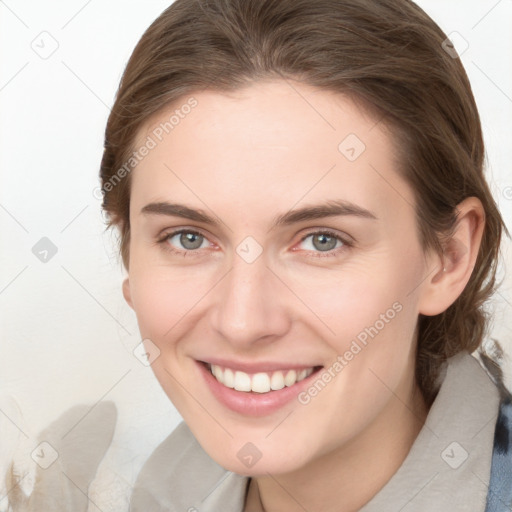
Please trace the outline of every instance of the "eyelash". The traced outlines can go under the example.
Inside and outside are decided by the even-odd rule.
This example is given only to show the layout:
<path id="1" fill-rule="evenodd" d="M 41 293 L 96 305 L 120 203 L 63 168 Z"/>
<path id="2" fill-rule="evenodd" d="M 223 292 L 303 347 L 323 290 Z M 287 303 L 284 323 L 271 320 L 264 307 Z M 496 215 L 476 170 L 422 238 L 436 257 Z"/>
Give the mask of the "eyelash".
<path id="1" fill-rule="evenodd" d="M 201 233 L 195 230 L 191 229 L 180 229 L 166 233 L 160 238 L 157 241 L 158 244 L 163 246 L 163 248 L 171 253 L 186 256 L 188 253 L 192 256 L 197 256 L 198 250 L 179 250 L 173 247 L 168 241 L 176 235 L 184 233 L 192 234 L 204 237 L 206 240 L 206 237 Z"/>
<path id="2" fill-rule="evenodd" d="M 320 235 L 326 235 L 342 242 L 343 246 L 327 251 L 313 251 L 307 256 L 316 257 L 330 257 L 337 256 L 340 252 L 344 251 L 353 246 L 353 243 L 343 238 L 338 234 L 332 231 L 326 229 L 317 231 L 310 232 L 304 235 L 299 241 L 302 242 L 311 236 Z M 191 229 L 180 229 L 166 233 L 156 241 L 158 244 L 163 246 L 165 250 L 175 254 L 186 256 L 188 253 L 192 256 L 199 256 L 199 250 L 181 250 L 177 249 L 167 242 L 170 239 L 179 234 L 186 233 L 200 236 L 207 240 L 207 237 L 198 231 Z"/>
<path id="3" fill-rule="evenodd" d="M 320 235 L 326 235 L 330 237 L 340 241 L 343 245 L 339 247 L 332 249 L 328 251 L 312 251 L 308 256 L 315 257 L 334 257 L 345 251 L 354 245 L 350 241 L 336 233 L 327 229 L 323 229 L 325 230 L 313 231 L 306 234 L 301 238 L 300 243 L 311 236 Z"/>

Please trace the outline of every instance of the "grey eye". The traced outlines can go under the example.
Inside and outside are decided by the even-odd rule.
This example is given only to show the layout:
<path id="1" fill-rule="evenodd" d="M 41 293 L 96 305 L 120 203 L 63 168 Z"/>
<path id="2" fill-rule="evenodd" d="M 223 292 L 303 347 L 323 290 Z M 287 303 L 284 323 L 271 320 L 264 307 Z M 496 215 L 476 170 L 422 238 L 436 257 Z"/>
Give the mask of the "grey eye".
<path id="1" fill-rule="evenodd" d="M 314 233 L 305 237 L 301 242 L 306 245 L 305 250 L 311 250 L 315 251 L 326 252 L 332 250 L 344 244 L 338 237 L 331 235 L 327 233 Z"/>
<path id="2" fill-rule="evenodd" d="M 168 237 L 168 243 L 179 249 L 193 250 L 201 248 L 204 242 L 207 242 L 204 236 L 198 233 L 191 231 L 181 231 L 173 234 Z"/>
<path id="3" fill-rule="evenodd" d="M 185 248 L 193 250 L 198 248 L 202 245 L 203 239 L 201 235 L 194 233 L 189 232 L 185 232 L 180 235 L 180 242 L 183 246 Z"/>
<path id="4" fill-rule="evenodd" d="M 325 234 L 313 235 L 313 244 L 317 249 L 322 251 L 327 250 L 331 250 L 335 248 L 337 243 L 337 239 Z"/>

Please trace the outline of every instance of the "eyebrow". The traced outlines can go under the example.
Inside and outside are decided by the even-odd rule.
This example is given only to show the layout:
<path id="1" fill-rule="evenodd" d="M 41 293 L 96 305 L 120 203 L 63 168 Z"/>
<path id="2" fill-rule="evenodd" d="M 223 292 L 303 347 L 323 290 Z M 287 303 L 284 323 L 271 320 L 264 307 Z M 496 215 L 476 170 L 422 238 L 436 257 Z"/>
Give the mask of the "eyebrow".
<path id="1" fill-rule="evenodd" d="M 337 216 L 354 216 L 356 217 L 377 220 L 377 216 L 369 210 L 347 201 L 341 200 L 332 200 L 321 204 L 301 207 L 301 208 L 289 211 L 281 215 L 276 216 L 273 220 L 271 229 L 282 226 L 285 226 L 304 221 Z M 148 204 L 141 209 L 141 213 L 145 215 L 151 214 L 169 216 L 174 216 L 218 227 L 220 224 L 219 220 L 209 215 L 202 210 L 191 208 L 183 204 L 164 202 L 156 202 Z"/>

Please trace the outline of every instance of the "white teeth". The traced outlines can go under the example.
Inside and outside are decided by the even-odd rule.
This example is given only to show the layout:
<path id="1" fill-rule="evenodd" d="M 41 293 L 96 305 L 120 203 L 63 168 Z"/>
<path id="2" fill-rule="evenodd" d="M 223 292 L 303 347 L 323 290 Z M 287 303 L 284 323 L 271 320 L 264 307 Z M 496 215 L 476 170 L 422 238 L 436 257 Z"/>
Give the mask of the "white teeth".
<path id="1" fill-rule="evenodd" d="M 223 382 L 221 379 L 217 379 L 227 387 L 232 388 L 234 388 L 234 375 L 232 371 L 233 370 L 227 369 L 223 373 L 221 368 L 217 366 L 218 370 L 218 373 L 220 373 L 222 377 L 222 372 L 223 374 Z"/>
<path id="2" fill-rule="evenodd" d="M 307 373 L 307 370 L 302 370 L 298 373 L 297 374 L 297 380 L 301 380 L 305 378 Z"/>
<path id="3" fill-rule="evenodd" d="M 243 391 L 247 392 L 251 391 L 251 379 L 249 375 L 245 373 L 240 371 L 236 371 L 234 379 L 234 389 L 238 391 Z"/>
<path id="4" fill-rule="evenodd" d="M 251 386 L 252 391 L 260 393 L 266 393 L 271 389 L 269 376 L 265 373 L 258 373 L 254 375 L 253 374 Z"/>
<path id="5" fill-rule="evenodd" d="M 216 377 L 219 382 L 224 383 L 225 383 L 224 379 L 223 378 L 223 374 L 222 369 L 218 366 L 212 366 L 212 371 L 214 376 Z"/>
<path id="6" fill-rule="evenodd" d="M 295 370 L 289 370 L 284 378 L 284 382 L 287 387 L 292 386 L 297 380 L 297 374 Z"/>
<path id="7" fill-rule="evenodd" d="M 279 390 L 285 387 L 283 373 L 279 371 L 280 372 L 274 372 L 270 380 L 270 386 L 272 390 Z"/>
<path id="8" fill-rule="evenodd" d="M 235 371 L 228 368 L 224 369 L 217 365 L 211 365 L 210 370 L 217 381 L 229 388 L 233 388 L 238 391 L 248 392 L 265 393 L 291 386 L 309 376 L 315 370 L 312 368 L 299 370 L 298 372 L 294 370 L 289 370 L 284 372 L 278 371 L 267 373 L 262 372 L 251 375 L 241 371 Z"/>

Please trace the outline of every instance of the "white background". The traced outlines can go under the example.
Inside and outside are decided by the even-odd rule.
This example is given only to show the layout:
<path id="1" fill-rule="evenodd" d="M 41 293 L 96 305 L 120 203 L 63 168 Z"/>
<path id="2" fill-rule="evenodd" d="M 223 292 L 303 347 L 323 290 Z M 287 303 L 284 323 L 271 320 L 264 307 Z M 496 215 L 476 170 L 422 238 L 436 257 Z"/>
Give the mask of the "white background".
<path id="1" fill-rule="evenodd" d="M 105 232 L 98 199 L 94 197 L 102 151 L 104 127 L 124 66 L 143 31 L 168 4 L 170 0 L 133 1 L 65 0 L 32 1 L 0 0 L 0 179 L 0 392 L 12 394 L 21 406 L 29 432 L 36 433 L 73 404 L 82 403 L 92 407 L 101 400 L 113 400 L 118 407 L 118 422 L 113 445 L 104 463 L 103 475 L 110 471 L 128 490 L 140 467 L 156 444 L 174 428 L 180 417 L 161 390 L 150 369 L 143 366 L 131 353 L 140 340 L 133 312 L 124 303 L 121 293 L 122 268 L 118 259 L 115 236 Z M 480 109 L 488 155 L 488 181 L 510 229 L 512 221 L 512 0 L 423 0 L 418 2 L 440 25 L 448 35 L 456 30 L 470 45 L 462 56 Z M 506 279 L 496 299 L 496 315 L 492 334 L 503 342 L 512 354 L 512 272 L 499 272 Z M 31 248 L 43 237 L 48 237 L 57 247 L 58 253 L 45 264 L 35 257 Z M 58 50 L 45 60 L 31 48 L 43 30 L 50 34 Z M 508 260 L 511 254 L 507 240 Z"/>

